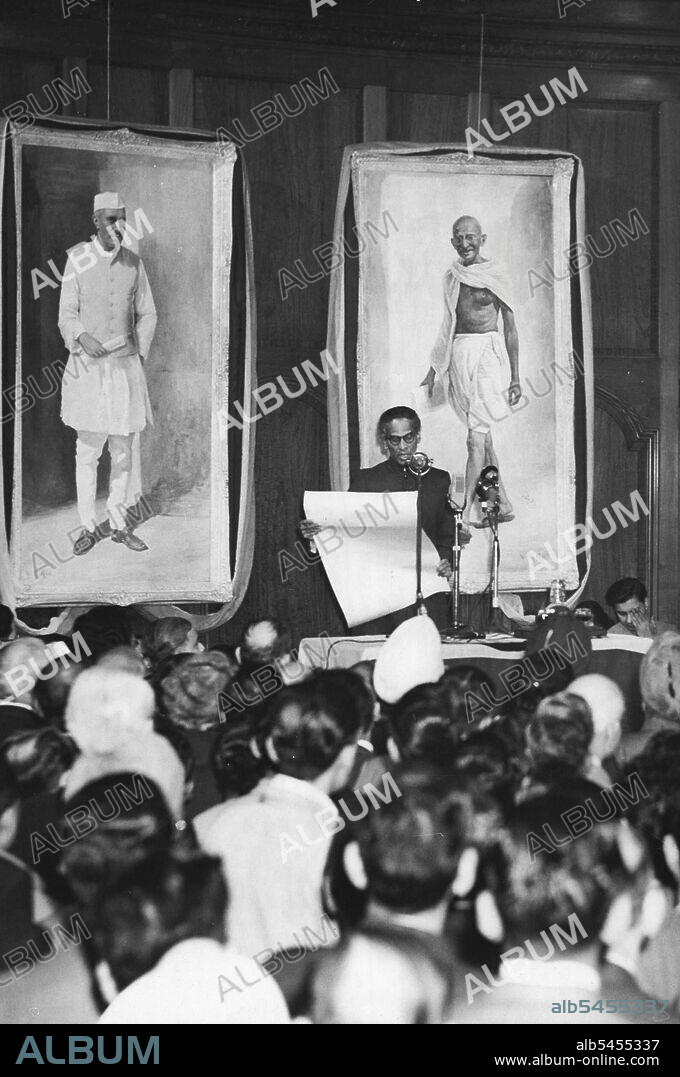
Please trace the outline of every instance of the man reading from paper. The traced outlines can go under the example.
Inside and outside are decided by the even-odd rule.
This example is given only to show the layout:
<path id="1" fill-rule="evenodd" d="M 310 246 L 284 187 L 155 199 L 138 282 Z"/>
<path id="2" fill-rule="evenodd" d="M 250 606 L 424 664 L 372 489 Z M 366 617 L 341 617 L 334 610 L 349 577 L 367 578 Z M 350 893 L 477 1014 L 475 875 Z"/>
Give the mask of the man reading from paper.
<path id="1" fill-rule="evenodd" d="M 416 491 L 418 487 L 417 477 L 408 469 L 408 463 L 416 450 L 421 437 L 421 420 L 414 410 L 405 406 L 396 406 L 384 412 L 378 421 L 378 436 L 387 458 L 384 462 L 368 469 L 361 469 L 350 483 L 349 491 L 363 493 Z M 449 474 L 441 469 L 431 468 L 421 479 L 421 502 L 423 531 L 435 546 L 441 559 L 437 567 L 437 574 L 448 579 L 453 575 L 450 560 L 454 537 L 454 517 L 448 506 L 447 497 L 451 482 Z M 391 614 L 354 627 L 355 634 L 390 634 L 398 625 L 413 615 L 413 604 Z M 440 592 L 425 599 L 428 614 L 441 629 L 445 628 L 448 622 L 448 597 Z M 322 529 L 312 520 L 303 520 L 300 525 L 301 534 L 309 540 Z"/>
<path id="2" fill-rule="evenodd" d="M 156 310 L 142 258 L 121 244 L 126 216 L 124 203 L 117 192 L 103 192 L 95 195 L 93 222 L 97 233 L 69 250 L 61 289 L 58 325 L 70 354 L 62 382 L 62 422 L 76 430 L 76 479 L 78 512 L 82 529 L 74 541 L 74 554 L 83 556 L 101 539 L 107 537 L 138 553 L 149 548 L 129 527 L 125 510 L 140 491 L 129 490 L 134 436 L 153 420 L 142 363 L 150 349 L 157 322 Z M 98 526 L 96 520 L 97 465 L 107 440 L 111 462 L 110 484 L 106 520 Z M 78 369 L 79 360 L 86 373 Z"/>
<path id="3" fill-rule="evenodd" d="M 509 283 L 501 266 L 495 261 L 482 258 L 481 249 L 487 238 L 475 217 L 463 216 L 454 221 L 451 242 L 459 255 L 444 276 L 444 317 L 430 360 L 430 370 L 421 384 L 427 386 L 431 398 L 436 377 L 440 377 L 448 389 L 448 397 L 452 407 L 467 426 L 467 456 L 462 535 L 468 537 L 476 483 L 482 469 L 489 464 L 499 468 L 500 514 L 499 523 L 514 519 L 511 504 L 505 490 L 492 438 L 492 424 L 504 416 L 503 380 L 509 363 L 510 381 L 507 399 L 512 407 L 522 398 L 519 374 L 519 343 Z M 503 321 L 503 336 L 498 331 L 499 311 Z M 472 524 L 479 527 L 488 525 L 484 522 Z"/>

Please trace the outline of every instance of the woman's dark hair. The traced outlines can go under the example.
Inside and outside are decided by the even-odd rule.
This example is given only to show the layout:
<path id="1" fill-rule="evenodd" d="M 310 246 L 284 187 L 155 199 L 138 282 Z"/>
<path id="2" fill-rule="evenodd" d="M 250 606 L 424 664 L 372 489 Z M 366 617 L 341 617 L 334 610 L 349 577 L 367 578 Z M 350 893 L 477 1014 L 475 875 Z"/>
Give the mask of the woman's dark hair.
<path id="1" fill-rule="evenodd" d="M 323 672 L 323 679 L 324 690 L 332 694 L 336 692 L 350 697 L 359 717 L 361 724 L 361 734 L 369 734 L 373 720 L 374 697 L 361 676 L 350 669 L 332 669 Z M 312 674 L 310 683 L 314 683 L 314 678 L 318 674 Z"/>
<path id="2" fill-rule="evenodd" d="M 452 720 L 448 706 L 448 693 L 439 683 L 419 685 L 408 691 L 390 712 L 388 722 L 394 740 L 403 761 L 420 760 L 441 764 L 453 762 L 458 738 L 458 732 Z"/>
<path id="3" fill-rule="evenodd" d="M 92 660 L 83 659 L 79 662 L 70 662 L 64 667 L 58 668 L 55 674 L 46 679 L 36 681 L 33 691 L 38 708 L 45 721 L 56 728 L 64 730 L 64 715 L 72 685 L 81 673 L 92 664 Z"/>
<path id="4" fill-rule="evenodd" d="M 641 752 L 629 762 L 630 776 L 637 775 L 645 790 L 645 796 L 629 807 L 629 816 L 649 850 L 656 875 L 661 883 L 675 891 L 678 887 L 678 881 L 667 865 L 663 848 L 663 838 L 670 833 L 680 848 L 680 730 L 658 732 L 647 742 Z"/>
<path id="5" fill-rule="evenodd" d="M 159 787 L 151 778 L 126 772 L 117 772 L 88 783 L 66 802 L 62 827 L 65 839 L 74 838 L 69 814 L 79 810 L 94 823 L 93 828 L 63 848 L 60 869 L 78 898 L 89 903 L 96 902 L 99 896 L 142 863 L 153 853 L 167 849 L 179 839 L 166 799 Z"/>
<path id="6" fill-rule="evenodd" d="M 450 778 L 439 768 L 421 765 L 397 771 L 392 778 L 400 793 L 377 811 L 370 810 L 352 826 L 353 836 L 358 843 L 368 882 L 368 896 L 396 912 L 413 913 L 431 908 L 444 898 L 455 877 L 460 854 L 475 832 L 475 807 L 470 793 L 462 787 L 454 788 Z"/>
<path id="7" fill-rule="evenodd" d="M 515 752 L 512 740 L 505 735 L 502 718 L 496 718 L 488 727 L 481 729 L 471 728 L 472 732 L 461 739 L 455 759 L 455 772 L 468 787 L 494 799 L 504 813 L 511 808 L 523 774 L 521 763 Z"/>
<path id="8" fill-rule="evenodd" d="M 539 848 L 539 838 L 545 839 L 544 827 L 551 826 L 551 832 L 561 836 L 564 832 L 564 822 L 560 814 L 564 809 L 562 797 L 549 794 L 521 805 L 510 817 L 502 836 L 505 853 L 501 870 L 492 885 L 506 933 L 504 946 L 532 938 L 556 924 L 565 932 L 576 916 L 583 929 L 577 934 L 579 943 L 585 934 L 589 942 L 595 942 L 616 892 L 630 882 L 618 843 L 620 822 L 614 821 L 596 823 L 593 828 L 576 839 L 550 851 Z M 542 954 L 547 944 L 541 944 Z"/>
<path id="9" fill-rule="evenodd" d="M 78 632 L 82 635 L 95 661 L 108 650 L 119 645 L 132 645 L 132 619 L 131 612 L 125 608 L 104 605 L 93 607 L 74 621 L 74 637 Z"/>
<path id="10" fill-rule="evenodd" d="M 216 738 L 212 755 L 212 768 L 217 788 L 223 800 L 239 797 L 251 791 L 268 772 L 272 772 L 274 768 L 265 753 L 261 732 L 264 727 L 265 708 L 261 704 L 258 709 L 249 708 L 247 715 L 236 721 L 228 720 L 223 732 Z"/>
<path id="11" fill-rule="evenodd" d="M 182 941 L 194 938 L 208 938 L 223 943 L 225 939 L 225 918 L 227 892 L 219 858 L 196 851 L 189 852 L 166 849 L 151 855 L 127 874 L 123 874 L 103 892 L 96 903 L 85 910 L 86 923 L 91 926 L 96 951 L 109 965 L 117 986 L 121 990 L 152 969 L 168 950 Z"/>
<path id="12" fill-rule="evenodd" d="M 312 781 L 332 765 L 344 747 L 354 743 L 361 734 L 364 717 L 357 705 L 358 694 L 354 685 L 334 676 L 332 671 L 315 673 L 300 685 L 285 687 L 276 692 L 262 711 L 250 709 L 246 721 L 228 729 L 216 745 L 214 764 L 218 785 L 229 790 L 238 790 L 237 796 L 249 792 L 261 778 L 273 770 L 299 779 Z"/>
<path id="13" fill-rule="evenodd" d="M 594 728 L 590 708 L 584 699 L 572 693 L 564 692 L 547 698 L 540 703 L 533 718 L 527 725 L 526 738 L 530 772 L 537 779 L 550 780 L 581 772 L 586 761 L 594 732 Z"/>
<path id="14" fill-rule="evenodd" d="M 494 704 L 489 701 L 491 697 L 495 698 L 493 678 L 480 668 L 470 664 L 458 664 L 447 667 L 438 684 L 443 692 L 451 719 L 454 725 L 463 729 L 477 718 L 487 714 L 492 714 L 495 708 Z"/>
<path id="15" fill-rule="evenodd" d="M 68 736 L 49 727 L 44 729 L 15 736 L 0 745 L 0 758 L 6 771 L 11 774 L 14 786 L 21 799 L 57 791 L 62 776 L 72 765 L 78 753 L 74 743 Z"/>
<path id="16" fill-rule="evenodd" d="M 180 617 L 169 617 L 157 620 L 149 628 L 142 646 L 143 652 L 154 668 L 160 661 L 175 653 L 176 648 L 183 645 L 192 629 L 192 624 L 188 619 Z"/>

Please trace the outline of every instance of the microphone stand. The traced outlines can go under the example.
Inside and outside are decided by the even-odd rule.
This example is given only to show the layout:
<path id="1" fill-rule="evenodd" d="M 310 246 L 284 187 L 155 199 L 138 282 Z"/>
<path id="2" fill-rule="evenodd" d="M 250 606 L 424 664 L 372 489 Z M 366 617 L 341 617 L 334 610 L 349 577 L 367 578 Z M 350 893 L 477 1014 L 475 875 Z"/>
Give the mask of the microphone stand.
<path id="1" fill-rule="evenodd" d="M 454 514 L 455 521 L 454 526 L 454 544 L 452 548 L 453 558 L 452 562 L 453 574 L 451 583 L 452 605 L 452 612 L 453 620 L 441 635 L 446 639 L 468 639 L 482 638 L 482 634 L 477 632 L 460 620 L 460 565 L 462 549 L 461 538 L 463 508 L 459 506 L 449 497 L 449 504 Z"/>
<path id="2" fill-rule="evenodd" d="M 507 630 L 501 619 L 499 595 L 500 544 L 498 534 L 499 501 L 497 499 L 492 505 L 487 502 L 481 504 L 488 521 L 493 536 L 492 545 L 492 583 L 491 618 L 486 632 L 506 634 Z"/>
<path id="3" fill-rule="evenodd" d="M 419 470 L 416 475 L 417 483 L 417 523 L 416 546 L 416 611 L 417 615 L 427 615 L 427 611 L 422 590 L 422 476 L 423 472 Z"/>
<path id="4" fill-rule="evenodd" d="M 407 465 L 409 471 L 416 477 L 417 485 L 417 519 L 416 542 L 416 601 L 415 606 L 417 615 L 428 615 L 422 590 L 422 477 L 430 470 L 432 462 L 426 454 L 418 452 L 413 454 Z"/>

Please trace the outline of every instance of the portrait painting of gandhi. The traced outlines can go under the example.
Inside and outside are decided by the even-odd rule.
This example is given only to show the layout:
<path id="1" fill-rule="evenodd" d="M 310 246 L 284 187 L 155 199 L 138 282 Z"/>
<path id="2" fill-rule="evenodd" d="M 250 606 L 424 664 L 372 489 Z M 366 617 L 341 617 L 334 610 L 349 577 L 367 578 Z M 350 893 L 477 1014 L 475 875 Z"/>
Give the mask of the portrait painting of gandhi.
<path id="1" fill-rule="evenodd" d="M 498 535 L 501 546 L 501 589 L 535 590 L 526 558 L 540 534 L 553 543 L 575 520 L 575 376 L 569 373 L 573 342 L 569 280 L 539 291 L 529 288 L 530 272 L 547 259 L 554 264 L 570 241 L 570 164 L 557 160 L 471 162 L 452 153 L 390 154 L 380 147 L 357 150 L 353 184 L 355 211 L 363 219 L 378 220 L 388 210 L 399 231 L 362 252 L 359 263 L 356 400 L 359 419 L 360 467 L 374 466 L 382 460 L 373 433 L 373 416 L 391 405 L 409 404 L 422 420 L 421 450 L 451 476 L 450 502 L 461 512 L 461 588 L 472 593 L 483 590 L 489 582 L 492 535 L 476 489 L 483 469 L 492 465 L 499 472 Z M 579 580 L 574 557 L 561 563 L 559 575 Z"/>

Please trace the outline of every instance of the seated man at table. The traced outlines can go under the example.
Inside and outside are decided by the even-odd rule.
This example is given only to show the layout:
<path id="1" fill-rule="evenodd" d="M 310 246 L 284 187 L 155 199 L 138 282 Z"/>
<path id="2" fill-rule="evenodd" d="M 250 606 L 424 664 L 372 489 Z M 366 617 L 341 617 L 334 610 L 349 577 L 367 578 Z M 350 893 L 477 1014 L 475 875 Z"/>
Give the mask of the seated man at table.
<path id="1" fill-rule="evenodd" d="M 607 636 L 618 635 L 633 635 L 639 637 L 652 638 L 666 631 L 678 631 L 673 625 L 658 621 L 651 616 L 647 601 L 647 589 L 639 579 L 626 577 L 617 581 L 611 585 L 606 594 L 606 602 L 612 607 L 617 623 L 607 632 Z"/>
<path id="2" fill-rule="evenodd" d="M 360 470 L 350 482 L 349 492 L 402 492 L 418 490 L 417 478 L 407 467 L 420 441 L 421 421 L 415 410 L 405 406 L 396 406 L 382 413 L 378 423 L 378 437 L 388 459 L 374 467 Z M 451 482 L 449 474 L 441 469 L 431 468 L 422 477 L 422 524 L 424 532 L 438 550 L 440 559 L 437 569 L 439 575 L 448 578 L 453 574 L 450 561 L 454 537 L 454 517 L 448 505 L 447 497 Z M 356 626 L 352 630 L 355 635 L 389 635 L 400 623 L 414 615 L 413 605 L 385 616 Z M 441 630 L 445 628 L 449 620 L 447 595 L 440 593 L 426 598 L 427 612 Z M 303 520 L 299 528 L 306 539 L 311 539 L 321 529 L 314 521 Z M 415 591 L 415 554 L 414 550 L 414 595 Z"/>

